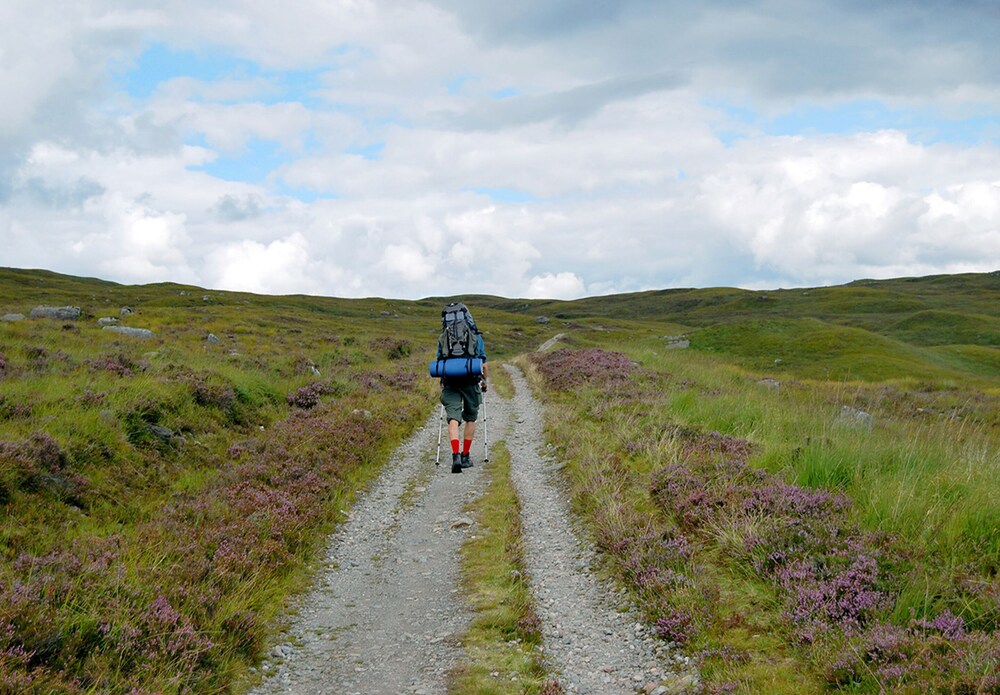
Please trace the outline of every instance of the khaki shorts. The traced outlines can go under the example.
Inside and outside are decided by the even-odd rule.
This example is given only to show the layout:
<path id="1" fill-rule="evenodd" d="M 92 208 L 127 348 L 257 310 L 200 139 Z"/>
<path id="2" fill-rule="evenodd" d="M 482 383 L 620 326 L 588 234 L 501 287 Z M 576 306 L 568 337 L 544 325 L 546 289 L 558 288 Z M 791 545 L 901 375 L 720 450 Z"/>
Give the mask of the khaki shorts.
<path id="1" fill-rule="evenodd" d="M 463 384 L 447 383 L 441 391 L 440 401 L 445 407 L 447 419 L 465 422 L 475 422 L 478 418 L 478 411 L 482 396 L 478 380 L 471 383 Z"/>

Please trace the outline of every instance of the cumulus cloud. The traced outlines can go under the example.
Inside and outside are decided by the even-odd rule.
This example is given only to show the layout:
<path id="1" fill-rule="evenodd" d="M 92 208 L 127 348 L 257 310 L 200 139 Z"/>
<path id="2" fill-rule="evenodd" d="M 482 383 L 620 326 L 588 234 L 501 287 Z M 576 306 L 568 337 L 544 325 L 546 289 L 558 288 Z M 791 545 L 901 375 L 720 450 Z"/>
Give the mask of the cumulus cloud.
<path id="1" fill-rule="evenodd" d="M 996 139 L 1000 109 L 1000 54 L 994 48 L 992 11 L 982 3 L 934 4 L 748 0 L 731 3 L 569 0 L 503 3 L 414 0 L 305 0 L 291 9 L 261 0 L 42 3 L 10 0 L 0 10 L 0 264 L 47 268 L 129 282 L 168 280 L 250 291 L 415 297 L 468 292 L 559 298 L 671 286 L 820 284 L 858 277 L 1000 268 L 1000 154 Z M 889 124 L 812 124 L 786 136 L 773 127 L 777 117 L 804 106 L 836 111 L 859 100 L 908 111 Z M 147 75 L 149 90 L 127 88 L 149 47 L 191 60 Z M 949 139 L 967 121 L 979 129 Z M 925 121 L 907 131 L 907 114 Z M 928 121 L 939 138 L 919 134 Z"/>
<path id="2" fill-rule="evenodd" d="M 525 296 L 529 298 L 564 299 L 578 298 L 584 294 L 584 282 L 572 272 L 563 272 L 555 274 L 548 274 L 532 277 L 529 282 Z"/>

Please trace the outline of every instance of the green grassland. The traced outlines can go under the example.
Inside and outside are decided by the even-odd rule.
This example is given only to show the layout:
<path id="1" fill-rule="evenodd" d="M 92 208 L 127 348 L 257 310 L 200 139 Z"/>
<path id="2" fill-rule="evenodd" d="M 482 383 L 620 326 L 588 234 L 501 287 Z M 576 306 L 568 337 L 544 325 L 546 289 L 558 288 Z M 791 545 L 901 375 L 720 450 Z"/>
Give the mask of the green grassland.
<path id="1" fill-rule="evenodd" d="M 996 674 L 1000 544 L 1000 273 L 854 282 L 844 286 L 755 292 L 730 288 L 674 289 L 562 302 L 464 295 L 485 335 L 491 358 L 513 359 L 557 334 L 586 374 L 588 355 L 625 354 L 622 380 L 561 383 L 545 371 L 551 363 L 520 360 L 547 402 L 548 436 L 563 456 L 575 504 L 607 558 L 607 571 L 632 593 L 664 635 L 698 657 L 707 688 L 723 692 L 990 692 L 989 670 Z M 425 418 L 434 400 L 434 383 L 424 376 L 435 346 L 443 297 L 416 301 L 256 295 L 164 283 L 134 287 L 34 270 L 0 269 L 0 313 L 28 313 L 37 305 L 81 307 L 81 319 L 0 322 L 0 692 L 234 692 L 242 688 L 288 598 L 305 586 L 316 549 L 395 445 Z M 787 590 L 746 547 L 777 517 L 736 514 L 737 497 L 762 482 L 846 498 L 850 504 L 813 531 L 870 544 L 879 571 L 877 607 L 861 611 L 857 631 L 832 629 L 828 638 L 809 639 L 801 617 L 790 618 Z M 504 620 L 513 626 L 531 613 L 520 584 L 508 586 L 509 566 L 490 568 L 488 538 L 466 558 L 485 593 L 483 612 L 517 606 Z M 515 505 L 500 469 L 479 513 L 501 510 L 495 538 L 516 549 Z M 668 472 L 704 482 L 719 511 L 707 517 L 657 492 L 673 484 Z M 494 636 L 477 626 L 466 642 L 498 663 L 510 658 L 508 627 Z M 133 309 L 121 325 L 151 329 L 156 337 L 144 340 L 101 330 L 97 318 L 118 317 L 123 306 Z M 907 668 L 884 654 L 848 659 L 891 633 Z M 498 669 L 471 660 L 459 676 L 473 681 Z M 946 636 L 928 625 L 961 620 Z M 834 572 L 840 546 L 821 557 Z M 529 659 L 515 669 L 541 677 Z"/>

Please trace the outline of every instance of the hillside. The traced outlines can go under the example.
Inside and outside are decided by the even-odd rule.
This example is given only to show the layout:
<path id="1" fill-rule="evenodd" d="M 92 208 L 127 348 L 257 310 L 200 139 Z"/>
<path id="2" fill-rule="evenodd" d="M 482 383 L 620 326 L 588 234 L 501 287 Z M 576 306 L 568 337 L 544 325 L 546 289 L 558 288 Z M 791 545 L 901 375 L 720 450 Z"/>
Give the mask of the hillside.
<path id="1" fill-rule="evenodd" d="M 757 292 L 723 288 L 666 290 L 561 302 L 466 295 L 494 361 L 517 360 L 545 399 L 549 450 L 561 458 L 574 501 L 614 575 L 662 637 L 700 654 L 705 681 L 722 689 L 739 682 L 744 692 L 877 692 L 921 684 L 977 692 L 977 669 L 996 672 L 1000 500 L 1000 273 L 854 282 L 845 286 Z M 259 662 L 275 621 L 313 575 L 318 550 L 362 491 L 378 476 L 395 447 L 425 422 L 437 394 L 425 366 L 434 351 L 443 297 L 416 301 L 256 295 L 166 283 L 132 286 L 35 270 L 0 270 L 0 685 L 19 692 L 234 692 Z M 845 590 L 848 570 L 876 599 L 848 616 L 857 629 L 830 617 L 833 604 L 789 593 L 794 572 L 818 592 Z M 889 632 L 920 665 L 897 677 L 893 659 L 837 666 L 838 649 L 865 649 Z M 964 659 L 961 669 L 928 655 L 947 621 L 958 621 L 947 638 Z M 22 318 L 41 305 L 80 307 L 76 318 Z M 815 533 L 817 556 L 803 555 L 789 528 Z M 522 356 L 559 333 L 559 349 L 527 359 Z M 841 565 L 861 547 L 877 568 Z M 122 334 L 100 321 L 148 331 L 148 338 Z M 705 493 L 719 516 L 707 518 L 696 503 Z M 764 536 L 790 544 L 760 555 Z M 775 566 L 778 555 L 800 564 Z"/>

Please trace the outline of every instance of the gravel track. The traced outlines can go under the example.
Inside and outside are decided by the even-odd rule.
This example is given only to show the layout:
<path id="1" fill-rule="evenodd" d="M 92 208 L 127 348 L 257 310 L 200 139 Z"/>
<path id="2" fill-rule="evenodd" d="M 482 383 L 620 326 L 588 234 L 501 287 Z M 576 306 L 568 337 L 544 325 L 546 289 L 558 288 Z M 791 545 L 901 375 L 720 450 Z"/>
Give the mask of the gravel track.
<path id="1" fill-rule="evenodd" d="M 459 591 L 458 550 L 469 529 L 462 507 L 481 493 L 484 480 L 481 464 L 458 474 L 450 474 L 450 451 L 444 439 L 441 466 L 434 466 L 439 413 L 437 409 L 427 422 L 399 448 L 376 485 L 359 499 L 346 523 L 332 538 L 326 553 L 326 564 L 313 589 L 302 602 L 284 643 L 274 647 L 264 668 L 273 674 L 254 694 L 444 693 L 447 674 L 461 656 L 458 639 L 472 620 Z"/>
<path id="2" fill-rule="evenodd" d="M 543 440 L 541 406 L 532 396 L 526 381 L 517 369 L 509 368 L 517 394 L 509 406 L 514 408 L 515 426 L 507 445 L 511 453 L 513 482 L 521 502 L 526 552 L 526 565 L 536 602 L 536 610 L 542 622 L 543 643 L 547 662 L 558 674 L 561 685 L 569 693 L 603 694 L 636 692 L 679 693 L 697 688 L 697 678 L 685 657 L 674 654 L 643 625 L 612 588 L 601 582 L 591 569 L 596 559 L 593 549 L 584 542 L 571 517 L 568 501 L 557 476 L 559 462 L 540 453 Z"/>
<path id="3" fill-rule="evenodd" d="M 250 695 L 408 693 L 422 695 L 447 693 L 448 674 L 462 657 L 459 639 L 473 619 L 460 590 L 459 547 L 475 526 L 462 509 L 483 492 L 483 422 L 477 432 L 473 468 L 451 475 L 447 440 L 442 443 L 442 466 L 434 466 L 439 410 L 394 453 L 382 476 L 359 499 L 343 526 L 331 538 L 313 589 L 301 600 L 286 632 L 263 666 L 266 679 Z M 517 391 L 510 401 L 488 394 L 489 441 L 505 440 L 511 453 L 512 476 L 522 505 L 528 571 L 542 625 L 545 660 L 568 693 L 681 693 L 696 686 L 696 674 L 673 675 L 671 671 L 686 669 L 684 658 L 675 657 L 628 612 L 621 612 L 619 595 L 602 585 L 591 569 L 594 553 L 579 541 L 554 469 L 557 464 L 538 453 L 543 445 L 541 409 L 518 369 L 508 367 Z"/>

